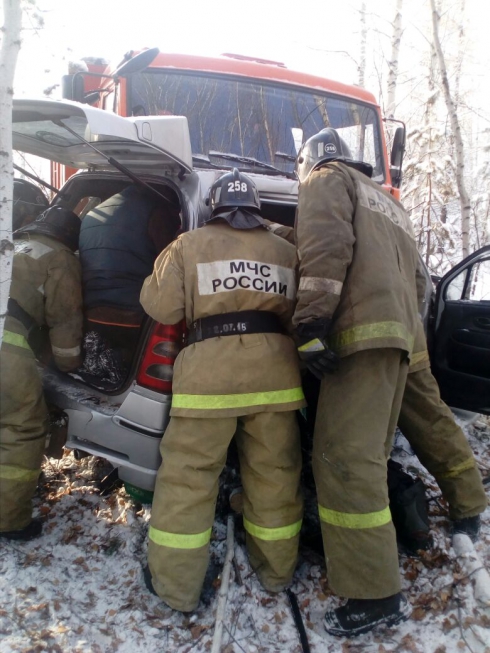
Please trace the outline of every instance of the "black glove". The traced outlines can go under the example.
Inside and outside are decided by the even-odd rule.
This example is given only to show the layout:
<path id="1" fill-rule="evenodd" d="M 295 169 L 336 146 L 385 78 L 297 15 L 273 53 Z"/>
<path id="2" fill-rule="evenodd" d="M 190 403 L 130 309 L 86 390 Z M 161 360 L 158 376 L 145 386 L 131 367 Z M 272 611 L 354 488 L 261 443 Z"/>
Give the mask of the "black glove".
<path id="1" fill-rule="evenodd" d="M 298 343 L 298 353 L 301 360 L 305 363 L 308 370 L 316 377 L 320 380 L 328 373 L 331 373 L 337 370 L 339 365 L 339 357 L 333 351 L 329 349 L 326 340 L 330 324 L 330 320 L 315 320 L 314 322 L 308 323 L 302 323 L 297 327 L 296 331 Z"/>

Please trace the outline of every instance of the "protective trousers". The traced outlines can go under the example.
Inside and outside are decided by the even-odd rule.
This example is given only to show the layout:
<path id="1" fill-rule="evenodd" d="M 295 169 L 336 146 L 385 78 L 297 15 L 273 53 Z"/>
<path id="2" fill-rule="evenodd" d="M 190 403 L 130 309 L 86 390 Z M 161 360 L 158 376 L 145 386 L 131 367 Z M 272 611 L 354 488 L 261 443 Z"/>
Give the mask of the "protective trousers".
<path id="1" fill-rule="evenodd" d="M 4 343 L 0 351 L 0 531 L 20 530 L 30 523 L 32 515 L 31 499 L 35 492 L 45 446 L 48 412 L 44 401 L 41 382 L 34 357 L 26 345 L 19 354 L 15 353 L 16 347 Z"/>
<path id="2" fill-rule="evenodd" d="M 488 503 L 478 468 L 471 449 L 462 430 L 456 423 L 450 410 L 440 397 L 438 385 L 428 367 L 408 375 L 402 404 L 398 424 L 420 461 L 435 478 L 449 506 L 450 518 L 454 520 L 476 515 L 484 511 Z"/>
<path id="3" fill-rule="evenodd" d="M 161 443 L 162 464 L 158 472 L 151 521 L 148 559 L 154 588 L 160 597 L 173 608 L 182 611 L 192 611 L 197 607 L 208 563 L 208 553 L 218 488 L 218 479 L 226 461 L 227 450 L 235 431 L 244 493 L 244 518 L 250 562 L 263 586 L 270 591 L 280 591 L 291 582 L 296 563 L 302 516 L 302 500 L 299 490 L 301 455 L 298 427 L 294 411 L 257 413 L 237 418 L 200 418 L 172 417 Z"/>
<path id="4" fill-rule="evenodd" d="M 378 599 L 390 596 L 400 591 L 400 584 L 396 536 L 390 513 L 387 485 L 387 465 L 404 389 L 408 368 L 406 354 L 402 350 L 388 348 L 361 351 L 341 359 L 338 371 L 324 377 L 321 385 L 314 436 L 312 464 L 316 485 L 329 584 L 333 591 L 344 598 L 363 599 Z"/>

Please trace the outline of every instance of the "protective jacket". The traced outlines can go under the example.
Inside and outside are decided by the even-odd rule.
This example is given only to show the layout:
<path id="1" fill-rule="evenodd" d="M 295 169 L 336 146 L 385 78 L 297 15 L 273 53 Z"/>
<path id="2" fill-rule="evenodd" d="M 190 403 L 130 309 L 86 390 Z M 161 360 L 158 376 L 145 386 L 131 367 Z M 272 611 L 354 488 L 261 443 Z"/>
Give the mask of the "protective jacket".
<path id="1" fill-rule="evenodd" d="M 79 242 L 80 258 L 83 276 L 84 304 L 86 309 L 102 306 L 113 306 L 142 312 L 139 297 L 143 280 L 151 273 L 158 252 L 149 233 L 149 225 L 152 212 L 157 204 L 157 200 L 142 194 L 134 187 L 129 187 L 120 193 L 109 198 L 87 214 L 82 222 Z"/>
<path id="2" fill-rule="evenodd" d="M 235 416 L 268 411 L 290 411 L 305 405 L 301 384 L 296 350 L 292 339 L 286 335 L 294 308 L 296 289 L 296 251 L 290 244 L 261 228 L 237 231 L 224 222 L 213 221 L 198 230 L 183 234 L 166 249 L 156 261 L 153 275 L 145 281 L 141 295 L 141 303 L 148 314 L 161 323 L 174 324 L 184 319 L 189 327 L 197 319 L 230 312 L 252 310 L 274 312 L 283 324 L 285 333 L 259 333 L 216 337 L 190 345 L 181 351 L 174 365 L 172 416 L 204 417 Z"/>
<path id="3" fill-rule="evenodd" d="M 81 363 L 82 313 L 81 280 L 80 263 L 71 250 L 59 241 L 44 235 L 33 234 L 14 242 L 15 248 L 10 296 L 34 321 L 38 326 L 46 325 L 49 329 L 49 337 L 54 360 L 60 371 L 71 371 Z M 27 327 L 14 317 L 7 316 L 3 342 L 8 349 L 20 355 L 23 349 L 26 356 L 32 356 L 27 340 Z"/>
<path id="4" fill-rule="evenodd" d="M 416 284 L 418 256 L 408 215 L 400 203 L 362 173 L 337 161 L 325 165 L 311 173 L 300 188 L 296 234 L 300 267 L 300 279 L 297 305 L 293 321 L 295 325 L 321 319 L 332 319 L 332 326 L 329 336 L 329 346 L 341 356 L 372 348 L 399 348 L 411 354 L 417 326 L 418 314 Z"/>

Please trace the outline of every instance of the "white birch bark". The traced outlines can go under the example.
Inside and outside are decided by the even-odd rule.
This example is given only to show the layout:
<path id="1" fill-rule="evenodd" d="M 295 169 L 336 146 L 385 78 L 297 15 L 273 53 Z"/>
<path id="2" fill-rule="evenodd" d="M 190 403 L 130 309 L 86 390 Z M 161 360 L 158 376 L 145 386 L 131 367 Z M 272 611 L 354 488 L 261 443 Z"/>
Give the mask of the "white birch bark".
<path id="1" fill-rule="evenodd" d="M 433 123 L 434 119 L 434 108 L 437 97 L 435 85 L 435 73 L 437 62 L 437 58 L 435 50 L 431 43 L 431 49 L 429 65 L 428 88 L 428 96 L 424 113 L 424 130 L 426 134 L 426 139 L 420 151 L 420 160 L 425 164 L 424 167 L 427 171 L 427 177 L 425 181 L 426 188 L 424 189 L 426 209 L 421 214 L 421 233 L 425 230 L 426 235 L 425 248 L 425 263 L 429 266 L 430 257 L 432 253 L 431 248 L 431 225 L 432 203 L 432 176 L 434 169 L 432 157 L 435 149 Z M 424 227 L 424 216 L 427 215 L 427 223 Z"/>
<path id="2" fill-rule="evenodd" d="M 360 37 L 360 60 L 358 68 L 358 82 L 359 86 L 365 88 L 366 56 L 367 33 L 366 12 L 366 2 L 363 1 L 361 4 L 360 15 L 361 28 Z"/>
<path id="3" fill-rule="evenodd" d="M 471 211 L 470 200 L 464 181 L 464 148 L 462 135 L 457 112 L 457 108 L 451 93 L 445 60 L 439 36 L 439 22 L 440 18 L 437 9 L 435 0 L 430 0 L 431 4 L 432 17 L 433 37 L 434 46 L 436 51 L 442 83 L 446 106 L 448 112 L 455 145 L 455 154 L 456 162 L 455 169 L 456 181 L 460 199 L 461 215 L 462 249 L 463 258 L 469 255 L 470 251 L 469 244 L 470 216 Z"/>
<path id="4" fill-rule="evenodd" d="M 391 56 L 388 62 L 387 96 L 386 109 L 386 118 L 393 118 L 396 106 L 396 92 L 398 72 L 398 65 L 400 46 L 402 35 L 402 14 L 403 0 L 397 0 L 395 18 L 393 24 L 393 29 L 391 47 Z"/>
<path id="5" fill-rule="evenodd" d="M 12 115 L 13 83 L 16 64 L 21 42 L 20 38 L 22 17 L 21 0 L 3 0 L 4 12 L 4 24 L 1 30 L 0 67 L 0 343 L 3 337 L 3 332 L 11 279 L 13 256 L 12 227 L 13 173 L 12 142 Z"/>

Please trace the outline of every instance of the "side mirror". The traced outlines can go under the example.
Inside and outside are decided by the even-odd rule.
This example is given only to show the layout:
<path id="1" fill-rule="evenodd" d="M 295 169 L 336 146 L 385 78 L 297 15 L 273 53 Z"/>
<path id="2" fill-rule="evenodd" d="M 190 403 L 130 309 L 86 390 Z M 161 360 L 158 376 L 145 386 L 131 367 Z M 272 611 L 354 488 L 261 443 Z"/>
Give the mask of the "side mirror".
<path id="1" fill-rule="evenodd" d="M 74 74 L 70 75 L 63 75 L 61 82 L 62 98 L 65 99 L 79 102 L 83 102 L 85 93 L 83 76 L 79 74 Z"/>
<path id="2" fill-rule="evenodd" d="M 145 70 L 154 60 L 159 53 L 159 48 L 151 48 L 140 53 L 125 62 L 118 68 L 114 71 L 113 76 L 116 77 L 126 76 L 138 72 Z"/>
<path id="3" fill-rule="evenodd" d="M 402 179 L 402 167 L 406 141 L 406 130 L 404 125 L 397 128 L 393 139 L 390 163 L 391 163 L 390 172 L 392 179 L 392 183 L 395 188 L 400 188 Z"/>
<path id="4" fill-rule="evenodd" d="M 113 79 L 117 85 L 117 78 L 145 70 L 149 66 L 159 53 L 159 48 L 151 48 L 140 53 L 125 62 L 111 75 L 81 71 L 71 75 L 66 75 L 62 77 L 62 97 L 64 99 L 91 104 L 97 101 L 99 95 L 99 91 L 95 90 L 86 94 L 85 89 L 84 76 Z"/>

